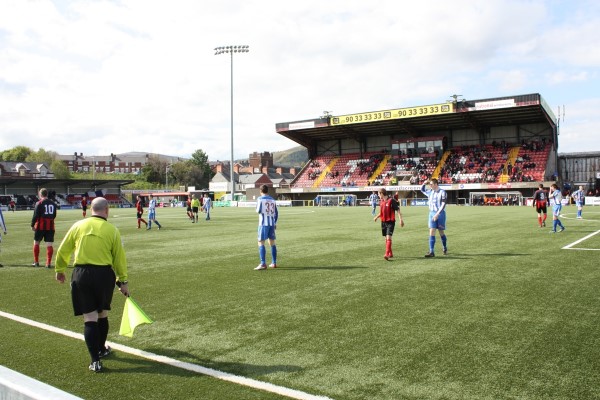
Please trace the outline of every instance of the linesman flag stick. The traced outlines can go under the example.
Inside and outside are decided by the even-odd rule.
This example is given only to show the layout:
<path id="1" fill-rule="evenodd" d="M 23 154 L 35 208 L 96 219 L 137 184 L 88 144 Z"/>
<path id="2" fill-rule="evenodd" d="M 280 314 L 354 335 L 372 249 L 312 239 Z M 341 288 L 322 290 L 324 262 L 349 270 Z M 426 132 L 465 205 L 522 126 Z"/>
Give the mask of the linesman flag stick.
<path id="1" fill-rule="evenodd" d="M 119 334 L 128 337 L 132 337 L 135 329 L 138 325 L 145 324 L 152 324 L 153 320 L 148 317 L 147 315 L 131 297 L 127 297 L 125 302 Z"/>

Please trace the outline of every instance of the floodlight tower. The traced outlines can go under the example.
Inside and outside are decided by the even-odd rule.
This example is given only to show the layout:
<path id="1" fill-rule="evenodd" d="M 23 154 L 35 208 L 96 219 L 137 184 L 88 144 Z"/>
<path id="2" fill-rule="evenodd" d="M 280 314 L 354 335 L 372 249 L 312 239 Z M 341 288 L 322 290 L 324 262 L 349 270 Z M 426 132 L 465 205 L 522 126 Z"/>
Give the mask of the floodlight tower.
<path id="1" fill-rule="evenodd" d="M 231 146 L 230 153 L 231 151 L 230 166 L 231 192 L 231 201 L 233 201 L 235 192 L 234 169 L 234 154 L 233 111 L 233 53 L 245 53 L 249 52 L 249 45 L 230 45 L 228 46 L 221 46 L 215 48 L 215 55 L 226 54 L 230 54 L 230 69 L 231 75 L 230 82 L 231 116 L 230 114 L 231 128 L 231 133 L 230 142 Z"/>

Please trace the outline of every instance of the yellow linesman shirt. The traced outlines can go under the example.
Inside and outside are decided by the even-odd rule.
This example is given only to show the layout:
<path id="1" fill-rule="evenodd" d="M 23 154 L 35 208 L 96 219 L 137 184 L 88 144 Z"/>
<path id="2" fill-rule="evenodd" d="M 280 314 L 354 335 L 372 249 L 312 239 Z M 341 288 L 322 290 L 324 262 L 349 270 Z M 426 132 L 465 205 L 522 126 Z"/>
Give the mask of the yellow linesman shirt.
<path id="1" fill-rule="evenodd" d="M 98 216 L 93 216 L 77 222 L 70 228 L 63 240 L 57 252 L 55 264 L 55 269 L 56 273 L 65 273 L 71 254 L 74 253 L 74 265 L 87 265 L 112 266 L 119 281 L 123 282 L 127 282 L 127 264 L 119 230 L 112 224 L 103 218 Z"/>

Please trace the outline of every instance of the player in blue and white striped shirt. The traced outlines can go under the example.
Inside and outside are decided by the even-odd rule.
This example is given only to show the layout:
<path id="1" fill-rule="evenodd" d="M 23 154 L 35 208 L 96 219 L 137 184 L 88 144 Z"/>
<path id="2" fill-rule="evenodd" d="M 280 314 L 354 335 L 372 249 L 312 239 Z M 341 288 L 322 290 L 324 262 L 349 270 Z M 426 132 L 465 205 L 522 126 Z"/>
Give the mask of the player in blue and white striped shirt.
<path id="1" fill-rule="evenodd" d="M 447 256 L 447 239 L 445 234 L 446 224 L 446 216 L 445 209 L 447 201 L 447 192 L 439 187 L 438 180 L 434 178 L 429 181 L 430 189 L 425 188 L 428 182 L 426 182 L 422 185 L 421 190 L 428 198 L 429 212 L 429 225 L 430 230 L 429 243 L 429 251 L 424 257 L 435 257 L 434 249 L 436 240 L 435 233 L 438 229 L 443 248 L 443 254 Z"/>
<path id="2" fill-rule="evenodd" d="M 157 203 L 152 194 L 150 194 L 149 197 L 148 213 L 148 217 L 147 230 L 150 230 L 152 226 L 152 222 L 153 222 L 158 226 L 158 230 L 160 230 L 162 226 L 161 225 L 156 219 L 156 209 Z"/>
<path id="3" fill-rule="evenodd" d="M 577 219 L 582 219 L 582 211 L 585 200 L 585 193 L 583 187 L 584 186 L 579 186 L 579 190 L 575 191 L 572 195 L 572 197 L 575 201 L 577 208 Z"/>
<path id="4" fill-rule="evenodd" d="M 266 261 L 266 254 L 265 241 L 268 239 L 271 250 L 272 262 L 269 266 L 269 268 L 277 268 L 277 248 L 275 240 L 276 236 L 275 232 L 278 219 L 278 211 L 276 202 L 268 193 L 268 186 L 262 185 L 260 189 L 262 195 L 257 200 L 256 212 L 259 214 L 258 233 L 258 244 L 260 263 L 254 270 L 263 270 L 267 268 Z"/>
<path id="5" fill-rule="evenodd" d="M 560 226 L 560 232 L 564 231 L 566 227 L 564 227 L 559 219 L 560 214 L 562 207 L 562 199 L 563 197 L 561 192 L 558 188 L 557 184 L 552 184 L 550 188 L 549 198 L 551 203 L 553 207 L 553 228 L 549 233 L 556 233 L 557 229 L 557 226 Z"/>

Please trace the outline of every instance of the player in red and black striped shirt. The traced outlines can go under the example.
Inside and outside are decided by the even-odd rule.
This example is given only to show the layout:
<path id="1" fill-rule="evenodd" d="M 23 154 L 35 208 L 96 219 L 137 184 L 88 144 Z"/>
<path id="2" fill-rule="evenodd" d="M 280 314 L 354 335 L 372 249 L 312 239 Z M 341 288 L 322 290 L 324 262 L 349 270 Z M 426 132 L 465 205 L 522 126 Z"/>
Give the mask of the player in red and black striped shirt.
<path id="1" fill-rule="evenodd" d="M 36 203 L 31 224 L 32 229 L 34 232 L 34 242 L 33 247 L 34 263 L 31 265 L 38 268 L 39 264 L 40 243 L 42 239 L 46 242 L 46 267 L 51 269 L 51 262 L 53 254 L 53 244 L 55 232 L 55 226 L 54 222 L 56 215 L 57 206 L 52 200 L 48 199 L 48 189 L 42 188 L 39 192 L 40 200 Z"/>
<path id="2" fill-rule="evenodd" d="M 386 251 L 384 257 L 385 261 L 393 257 L 392 244 L 392 236 L 394 231 L 396 218 L 395 219 L 396 212 L 398 215 L 401 228 L 405 225 L 401 214 L 399 202 L 394 197 L 389 196 L 385 188 L 381 188 L 378 193 L 379 195 L 380 213 L 373 220 L 381 219 L 382 234 L 386 240 Z"/>

